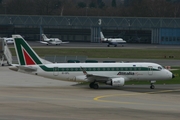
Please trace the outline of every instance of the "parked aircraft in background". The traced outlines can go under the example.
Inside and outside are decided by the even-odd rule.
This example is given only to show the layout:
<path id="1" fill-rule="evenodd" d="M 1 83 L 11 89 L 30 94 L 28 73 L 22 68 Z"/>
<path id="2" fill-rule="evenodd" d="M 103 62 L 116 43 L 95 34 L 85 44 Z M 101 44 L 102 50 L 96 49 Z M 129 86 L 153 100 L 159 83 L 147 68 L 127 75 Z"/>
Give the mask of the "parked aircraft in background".
<path id="1" fill-rule="evenodd" d="M 114 47 L 117 47 L 118 44 L 121 44 L 123 47 L 125 43 L 126 45 L 126 41 L 121 38 L 105 38 L 102 32 L 100 32 L 101 41 L 103 42 L 107 42 L 109 44 L 106 46 L 110 47 L 110 45 L 114 45 Z"/>
<path id="2" fill-rule="evenodd" d="M 42 43 L 47 45 L 51 44 L 54 45 L 58 45 L 68 43 L 70 42 L 61 42 L 63 41 L 58 38 L 47 38 L 45 34 L 42 34 L 43 41 L 39 41 Z"/>
<path id="3" fill-rule="evenodd" d="M 3 38 L 5 43 L 10 44 L 14 44 L 14 41 L 12 37 L 10 38 L 5 37 Z"/>
<path id="4" fill-rule="evenodd" d="M 136 63 L 83 63 L 64 63 L 44 64 L 43 62 L 40 58 L 24 39 L 19 35 L 13 35 L 15 48 L 19 64 L 19 66 L 15 66 L 10 68 L 10 69 L 28 73 L 49 78 L 68 81 L 77 81 L 90 82 L 89 87 L 91 88 L 98 89 L 99 87 L 98 83 L 102 83 L 113 86 L 124 86 L 125 82 L 127 81 L 134 80 L 151 81 L 150 89 L 154 89 L 156 87 L 152 84 L 157 80 L 165 80 L 172 79 L 174 76 L 169 70 L 165 69 L 160 65 L 155 63 L 140 63 L 142 62 Z"/>

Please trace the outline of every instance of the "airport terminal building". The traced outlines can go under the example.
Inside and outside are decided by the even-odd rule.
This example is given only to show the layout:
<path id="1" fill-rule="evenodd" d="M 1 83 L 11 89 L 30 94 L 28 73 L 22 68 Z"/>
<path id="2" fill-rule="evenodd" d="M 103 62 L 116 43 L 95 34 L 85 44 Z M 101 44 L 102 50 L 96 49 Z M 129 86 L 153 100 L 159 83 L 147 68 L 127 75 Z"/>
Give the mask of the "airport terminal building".
<path id="1" fill-rule="evenodd" d="M 90 16 L 38 16 L 32 15 L 34 16 L 20 15 L 0 15 L 0 37 L 11 37 L 12 34 L 19 34 L 23 36 L 26 40 L 37 41 L 42 39 L 40 35 L 43 33 L 50 37 L 57 37 L 64 41 L 77 42 L 94 42 L 99 43 L 101 42 L 100 37 L 100 31 L 102 31 L 105 37 L 120 37 L 127 41 L 127 43 L 136 43 L 159 44 L 163 44 L 176 45 L 180 44 L 180 18 L 164 18 L 132 17 L 112 17 Z"/>

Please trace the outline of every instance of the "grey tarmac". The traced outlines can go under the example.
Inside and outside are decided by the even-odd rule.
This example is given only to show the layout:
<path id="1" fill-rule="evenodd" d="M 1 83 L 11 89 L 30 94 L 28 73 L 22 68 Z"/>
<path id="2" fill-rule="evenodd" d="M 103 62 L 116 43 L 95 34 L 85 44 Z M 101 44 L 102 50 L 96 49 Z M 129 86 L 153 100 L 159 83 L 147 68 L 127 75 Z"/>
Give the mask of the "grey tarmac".
<path id="1" fill-rule="evenodd" d="M 156 85 L 156 89 L 153 90 L 149 89 L 149 85 L 128 85 L 120 88 L 107 86 L 103 85 L 97 90 L 91 89 L 86 85 L 80 85 L 79 83 L 54 80 L 36 76 L 12 71 L 6 66 L 0 68 L 0 119 L 11 120 L 66 120 L 90 120 L 94 119 L 101 120 L 107 120 L 111 119 L 116 120 L 122 119 L 131 120 L 141 120 L 139 119 L 154 120 L 160 119 L 167 120 L 178 120 L 180 117 L 180 85 Z"/>

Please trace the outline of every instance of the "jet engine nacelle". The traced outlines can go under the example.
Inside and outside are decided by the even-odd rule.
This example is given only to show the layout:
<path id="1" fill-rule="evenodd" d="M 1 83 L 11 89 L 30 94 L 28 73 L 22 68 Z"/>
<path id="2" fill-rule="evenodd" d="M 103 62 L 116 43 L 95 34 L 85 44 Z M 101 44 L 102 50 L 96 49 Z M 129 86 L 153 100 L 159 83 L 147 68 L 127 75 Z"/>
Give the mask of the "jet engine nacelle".
<path id="1" fill-rule="evenodd" d="M 113 86 L 118 86 L 119 87 L 120 86 L 124 86 L 125 82 L 124 78 L 113 78 L 109 81 L 107 81 L 107 84 L 109 84 Z"/>

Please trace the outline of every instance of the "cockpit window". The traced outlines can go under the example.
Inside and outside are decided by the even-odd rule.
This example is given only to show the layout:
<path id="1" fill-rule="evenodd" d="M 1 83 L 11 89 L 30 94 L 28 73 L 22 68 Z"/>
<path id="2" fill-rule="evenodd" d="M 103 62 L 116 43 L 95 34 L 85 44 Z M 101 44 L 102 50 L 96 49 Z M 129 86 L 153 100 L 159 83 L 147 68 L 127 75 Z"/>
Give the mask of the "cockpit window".
<path id="1" fill-rule="evenodd" d="M 164 67 L 158 66 L 158 70 L 162 70 L 163 68 Z"/>

